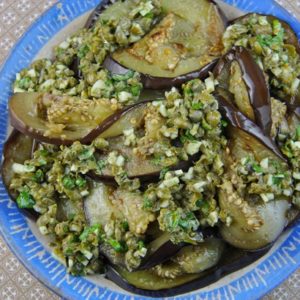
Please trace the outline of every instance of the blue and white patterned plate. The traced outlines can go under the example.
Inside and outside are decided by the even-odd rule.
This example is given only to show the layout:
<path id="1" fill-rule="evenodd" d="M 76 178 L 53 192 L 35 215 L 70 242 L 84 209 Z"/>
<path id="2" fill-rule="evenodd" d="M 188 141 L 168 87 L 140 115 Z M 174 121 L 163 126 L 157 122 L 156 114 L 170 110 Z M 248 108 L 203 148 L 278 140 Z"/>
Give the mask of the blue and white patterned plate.
<path id="1" fill-rule="evenodd" d="M 145 299 L 144 297 L 131 295 L 115 286 L 114 284 L 100 276 L 77 278 L 66 274 L 64 266 L 52 256 L 45 243 L 37 232 L 35 226 L 20 213 L 16 206 L 9 198 L 1 180 L 0 185 L 0 230 L 7 243 L 15 254 L 30 271 L 35 276 L 51 289 L 64 298 L 77 300 L 84 299 L 88 300 L 99 299 Z M 69 32 L 82 24 L 87 15 L 100 1 L 94 0 L 62 0 L 38 19 L 17 44 L 12 51 L 10 56 L 0 71 L 0 151 L 2 152 L 7 133 L 8 116 L 7 111 L 7 102 L 12 93 L 11 86 L 17 72 L 26 67 L 38 56 L 44 56 L 49 54 L 50 45 L 57 43 Z M 300 266 L 300 223 L 292 229 L 285 233 L 277 242 L 270 253 L 249 267 L 234 273 L 207 287 L 189 294 L 176 297 L 176 299 L 257 299 L 278 285 Z M 226 0 L 225 2 L 245 11 L 272 14 L 288 22 L 300 37 L 300 22 L 272 0 L 257 1 L 245 0 Z"/>

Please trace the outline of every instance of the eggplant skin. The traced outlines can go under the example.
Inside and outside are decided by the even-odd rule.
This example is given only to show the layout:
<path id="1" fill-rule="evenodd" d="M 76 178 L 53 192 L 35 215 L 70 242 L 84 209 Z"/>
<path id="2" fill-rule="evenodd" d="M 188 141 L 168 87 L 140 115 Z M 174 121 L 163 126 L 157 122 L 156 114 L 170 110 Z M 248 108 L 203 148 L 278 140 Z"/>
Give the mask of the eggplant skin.
<path id="1" fill-rule="evenodd" d="M 199 70 L 184 74 L 174 78 L 162 77 L 157 77 L 146 74 L 140 74 L 141 78 L 141 82 L 146 90 L 147 89 L 161 90 L 173 87 L 177 87 L 188 81 L 195 79 L 205 79 L 214 68 L 219 60 L 215 59 L 200 69 Z M 128 73 L 129 69 L 119 63 L 110 56 L 105 59 L 103 66 L 107 69 L 114 74 L 123 74 Z"/>
<path id="2" fill-rule="evenodd" d="M 137 270 L 144 270 L 149 269 L 159 264 L 163 263 L 176 254 L 185 246 L 185 243 L 175 244 L 169 240 L 160 247 L 158 249 L 143 261 L 141 265 Z"/>
<path id="3" fill-rule="evenodd" d="M 243 256 L 231 262 L 223 264 L 222 266 L 217 266 L 211 269 L 210 272 L 205 272 L 205 275 L 201 277 L 176 287 L 156 291 L 140 289 L 129 283 L 126 279 L 122 277 L 114 267 L 108 264 L 106 275 L 106 279 L 107 278 L 112 281 L 120 287 L 129 292 L 140 295 L 144 296 L 157 298 L 170 297 L 190 292 L 207 286 L 234 272 L 243 268 L 251 264 L 259 259 L 263 256 L 269 251 L 270 247 L 267 247 L 261 250 L 253 252 L 247 252 L 243 253 Z M 201 273 L 198 275 L 201 276 Z"/>
<path id="4" fill-rule="evenodd" d="M 296 209 L 297 211 L 294 216 L 290 221 L 289 219 L 289 222 L 287 226 L 288 229 L 293 228 L 299 224 L 300 220 L 300 211 L 299 213 L 298 209 Z"/>
<path id="5" fill-rule="evenodd" d="M 257 124 L 262 130 L 266 135 L 270 135 L 272 125 L 271 110 L 271 104 L 270 95 L 267 83 L 264 75 L 262 71 L 253 58 L 249 51 L 244 48 L 240 46 L 235 46 L 226 54 L 220 59 L 214 70 L 214 74 L 216 78 L 220 75 L 225 67 L 235 61 L 237 62 L 241 69 L 242 73 L 242 78 L 247 87 L 249 99 L 255 115 L 255 120 Z"/>

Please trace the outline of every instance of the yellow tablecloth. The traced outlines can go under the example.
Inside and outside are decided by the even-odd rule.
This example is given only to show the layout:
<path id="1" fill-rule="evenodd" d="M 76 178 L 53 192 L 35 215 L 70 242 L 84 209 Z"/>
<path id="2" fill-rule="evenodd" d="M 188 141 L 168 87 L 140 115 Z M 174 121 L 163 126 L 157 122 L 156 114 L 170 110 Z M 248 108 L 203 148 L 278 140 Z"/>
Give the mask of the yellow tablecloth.
<path id="1" fill-rule="evenodd" d="M 25 269 L 11 252 L 0 236 L 0 300 L 46 300 L 61 299 L 53 293 L 36 279 Z M 0 0 L 0 64 L 5 60 L 11 48 L 18 39 L 26 30 L 33 21 L 47 9 L 57 1 L 53 0 Z M 264 300 L 300 300 L 300 269 L 296 273 L 291 276 L 280 286 L 264 298 Z M 300 1 L 292 0 L 280 0 L 279 3 L 300 19 Z M 264 1 L 262 0 L 253 0 L 256 1 Z"/>

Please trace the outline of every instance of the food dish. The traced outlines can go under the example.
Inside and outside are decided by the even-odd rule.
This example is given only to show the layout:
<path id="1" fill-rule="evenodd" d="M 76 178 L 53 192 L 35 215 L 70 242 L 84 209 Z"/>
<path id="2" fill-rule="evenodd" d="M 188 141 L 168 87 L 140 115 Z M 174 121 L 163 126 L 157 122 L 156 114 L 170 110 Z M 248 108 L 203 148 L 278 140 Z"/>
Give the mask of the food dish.
<path id="1" fill-rule="evenodd" d="M 237 51 L 237 50 L 236 49 L 236 51 Z"/>

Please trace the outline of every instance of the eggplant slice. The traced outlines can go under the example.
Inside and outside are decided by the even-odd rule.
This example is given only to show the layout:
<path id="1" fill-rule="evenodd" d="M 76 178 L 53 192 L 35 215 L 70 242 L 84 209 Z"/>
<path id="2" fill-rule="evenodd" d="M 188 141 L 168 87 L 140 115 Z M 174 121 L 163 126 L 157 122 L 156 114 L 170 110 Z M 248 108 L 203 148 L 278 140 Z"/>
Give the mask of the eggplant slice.
<path id="1" fill-rule="evenodd" d="M 146 159 L 135 153 L 132 147 L 124 145 L 124 136 L 113 138 L 108 140 L 110 145 L 109 149 L 104 153 L 98 153 L 97 159 L 107 161 L 108 153 L 112 151 L 116 151 L 124 157 L 126 157 L 125 170 L 129 178 L 139 178 L 143 182 L 150 182 L 159 178 L 161 167 L 156 165 L 152 163 L 150 159 Z M 114 175 L 112 174 L 110 166 L 106 166 L 101 172 L 101 174 L 95 174 L 95 173 L 91 175 L 93 179 L 107 182 L 108 181 L 114 181 Z"/>
<path id="2" fill-rule="evenodd" d="M 274 20 L 278 20 L 281 24 L 285 31 L 286 36 L 285 43 L 294 46 L 298 54 L 300 55 L 300 43 L 296 33 L 288 23 L 278 18 L 271 15 L 269 15 L 259 14 L 255 13 L 257 15 L 266 17 L 268 21 L 272 23 Z M 275 97 L 279 98 L 284 101 L 287 105 L 290 112 L 294 112 L 295 113 L 300 117 L 300 89 L 298 89 L 298 91 L 294 96 L 288 95 L 282 98 L 283 94 L 278 91 L 274 89 L 272 89 L 270 93 L 275 95 Z M 230 24 L 242 24 L 246 23 L 253 14 L 254 13 L 250 13 L 245 15 L 244 15 L 231 21 Z"/>
<path id="3" fill-rule="evenodd" d="M 100 20 L 103 24 L 108 23 L 115 23 L 116 20 L 121 20 L 128 17 L 128 16 L 136 6 L 136 1 L 128 1 L 106 0 L 102 0 L 100 4 L 96 7 L 90 15 L 83 28 L 89 29 L 93 29 L 98 21 Z M 71 68 L 79 79 L 83 78 L 82 77 L 82 73 L 80 69 L 80 59 L 77 55 L 71 66 Z M 153 19 L 153 24 L 157 23 L 160 18 L 160 15 Z"/>
<path id="4" fill-rule="evenodd" d="M 214 65 L 216 61 L 221 55 L 223 49 L 222 42 L 222 36 L 225 26 L 223 18 L 220 14 L 217 6 L 209 0 L 190 0 L 183 2 L 180 0 L 162 0 L 162 9 L 165 15 L 162 21 L 149 33 L 142 39 L 129 48 L 117 51 L 108 58 L 105 63 L 105 67 L 114 72 L 124 73 L 126 69 L 130 68 L 142 74 L 142 82 L 145 88 L 157 89 L 161 89 L 181 84 L 186 81 L 195 78 L 201 78 L 205 77 Z"/>
<path id="5" fill-rule="evenodd" d="M 220 232 L 224 240 L 235 247 L 250 250 L 254 250 L 262 248 L 275 241 L 288 224 L 287 213 L 290 209 L 291 205 L 286 197 L 265 203 L 258 203 L 242 197 L 238 194 L 231 180 L 236 175 L 231 168 L 234 163 L 252 154 L 255 159 L 260 162 L 265 158 L 269 158 L 288 168 L 285 159 L 275 143 L 270 137 L 269 129 L 267 130 L 269 122 L 264 123 L 263 114 L 255 113 L 255 109 L 256 102 L 265 101 L 263 106 L 268 107 L 269 103 L 268 93 L 265 93 L 265 98 L 250 100 L 252 96 L 248 96 L 250 104 L 243 105 L 245 101 L 234 101 L 234 95 L 227 90 L 230 88 L 227 78 L 231 71 L 226 65 L 226 61 L 230 63 L 238 58 L 243 63 L 238 63 L 243 71 L 245 60 L 238 55 L 245 55 L 250 59 L 247 52 L 241 47 L 234 47 L 221 61 L 216 68 L 216 72 L 219 76 L 220 86 L 216 93 L 221 113 L 229 122 L 226 132 L 229 141 L 228 146 L 230 151 L 227 153 L 225 166 L 227 170 L 227 180 L 225 179 L 219 191 L 219 203 L 222 210 L 228 213 L 233 219 L 231 226 L 221 225 Z M 250 120 L 252 111 L 252 116 L 260 116 L 260 127 Z M 256 75 L 250 70 L 249 75 L 245 73 L 248 81 Z M 243 99 L 236 90 L 234 94 Z M 267 120 L 272 120 L 270 116 Z M 253 91 L 252 95 L 256 95 Z"/>
<path id="6" fill-rule="evenodd" d="M 220 228 L 220 232 L 224 240 L 235 247 L 247 250 L 254 250 L 262 248 L 275 241 L 282 232 L 288 223 L 287 214 L 291 207 L 287 197 L 281 197 L 266 203 L 258 202 L 246 195 L 242 196 L 236 191 L 232 178 L 239 175 L 232 170 L 231 166 L 236 162 L 252 154 L 255 159 L 259 162 L 266 158 L 271 159 L 275 161 L 287 170 L 288 166 L 282 159 L 280 152 L 272 140 L 261 133 L 259 127 L 253 126 L 252 122 L 239 112 L 232 113 L 228 105 L 223 102 L 220 106 L 226 111 L 230 124 L 227 129 L 227 134 L 229 138 L 229 151 L 226 158 L 225 166 L 227 174 L 224 176 L 224 180 L 219 190 L 219 204 L 221 209 L 232 217 L 232 224 L 229 226 L 222 224 Z M 245 129 L 243 124 L 247 124 Z"/>
<path id="7" fill-rule="evenodd" d="M 217 94 L 224 95 L 229 92 L 232 94 L 232 98 L 236 107 L 248 118 L 258 125 L 266 135 L 270 135 L 272 125 L 270 96 L 268 87 L 263 73 L 252 57 L 249 51 L 242 47 L 233 47 L 228 53 L 221 58 L 214 70 L 214 74 L 219 83 L 216 92 Z"/>
<path id="8" fill-rule="evenodd" d="M 100 135 L 104 138 L 116 136 L 122 134 L 123 130 L 139 125 L 143 117 L 143 111 L 147 101 L 142 102 L 126 107 L 121 110 L 115 111 L 109 102 L 101 100 L 95 102 L 88 100 L 88 105 L 87 109 L 84 113 L 76 109 L 76 104 L 77 98 L 58 96 L 54 96 L 49 94 L 35 93 L 17 93 L 10 100 L 9 106 L 11 121 L 11 125 L 19 131 L 39 141 L 51 144 L 62 145 L 69 145 L 78 140 L 82 143 L 86 144 L 91 142 Z M 49 99 L 55 103 L 50 109 L 47 106 Z M 71 102 L 69 109 L 63 110 L 69 106 L 64 104 L 65 99 Z M 61 110 L 65 112 L 56 117 L 55 112 Z M 48 122 L 49 115 L 52 119 L 52 123 Z M 54 116 L 50 114 L 54 112 Z"/>
<path id="9" fill-rule="evenodd" d="M 256 261 L 266 254 L 269 250 L 269 248 L 254 252 L 251 253 L 238 250 L 228 246 L 223 255 L 223 257 L 216 266 L 199 274 L 191 274 L 180 276 L 177 281 L 164 279 L 154 275 L 148 271 L 128 272 L 120 268 L 109 266 L 105 276 L 120 287 L 132 293 L 150 297 L 170 297 L 190 292 L 204 287 L 217 281 L 225 276 L 245 267 Z M 150 288 L 143 289 L 139 288 L 141 284 L 146 285 Z M 159 288 L 153 291 L 153 287 L 158 283 Z M 144 277 L 148 280 L 143 280 Z"/>
<path id="10" fill-rule="evenodd" d="M 11 199 L 15 201 L 18 196 L 15 191 L 11 190 L 10 187 L 11 181 L 14 175 L 13 169 L 12 167 L 14 163 L 24 164 L 23 163 L 32 157 L 32 151 L 34 146 L 34 142 L 32 138 L 21 133 L 16 130 L 13 130 L 6 142 L 4 148 L 3 153 L 4 159 L 1 168 L 1 174 L 3 182 L 8 193 Z M 36 219 L 38 215 L 36 212 L 31 209 L 20 209 L 24 214 L 30 218 Z"/>
<path id="11" fill-rule="evenodd" d="M 224 249 L 224 245 L 222 241 L 212 238 L 204 241 L 200 244 L 195 246 L 191 245 L 183 248 L 168 262 L 149 270 L 132 272 L 128 272 L 123 269 L 116 267 L 118 270 L 125 278 L 134 283 L 137 288 L 148 290 L 158 290 L 175 287 L 181 284 L 183 284 L 196 278 L 205 271 L 216 265 L 219 261 Z"/>
<path id="12" fill-rule="evenodd" d="M 96 224 L 100 224 L 104 227 L 111 219 L 119 218 L 123 218 L 119 212 L 116 212 L 112 199 L 115 189 L 103 183 L 97 183 L 94 187 L 92 193 L 84 201 L 84 209 L 87 222 L 91 227 Z M 158 230 L 153 240 L 148 243 L 148 253 L 137 270 L 143 270 L 151 268 L 168 260 L 180 251 L 187 244 L 183 243 L 175 244 L 170 241 L 170 234 Z M 116 253 L 112 248 L 105 244 L 101 244 L 99 248 L 101 255 L 105 257 L 111 264 L 118 266 L 125 266 L 124 261 L 124 257 L 120 254 Z M 207 229 L 201 229 L 204 239 L 216 236 L 215 230 Z M 146 214 L 144 218 L 148 218 Z M 132 224 L 130 220 L 128 224 Z M 137 209 L 137 205 L 136 207 L 132 209 Z"/>
<path id="13" fill-rule="evenodd" d="M 23 134 L 16 130 L 13 130 L 6 142 L 4 148 L 3 153 L 4 159 L 2 164 L 1 171 L 2 179 L 7 190 L 11 198 L 15 200 L 17 196 L 14 191 L 10 190 L 10 185 L 14 174 L 12 166 L 15 163 L 23 164 L 26 160 L 30 159 L 32 155 L 33 143 L 33 139 L 30 137 Z"/>
<path id="14" fill-rule="evenodd" d="M 159 236 L 155 239 L 149 244 L 149 251 L 143 261 L 138 270 L 146 270 L 151 268 L 159 264 L 161 264 L 167 261 L 184 248 L 189 247 L 186 243 L 173 244 L 170 240 L 170 235 L 165 232 L 160 232 Z M 198 230 L 203 234 L 203 239 L 219 238 L 216 228 L 207 227 L 209 228 L 202 228 Z"/>
<path id="15" fill-rule="evenodd" d="M 93 137 L 97 136 L 97 126 L 104 120 L 115 112 L 109 102 L 101 100 L 94 102 L 86 99 L 87 105 L 85 111 L 78 109 L 77 101 L 83 101 L 78 98 L 66 96 L 55 96 L 50 94 L 36 93 L 17 93 L 12 96 L 9 103 L 9 109 L 12 126 L 24 134 L 28 135 L 42 142 L 59 145 L 61 144 L 68 145 L 77 140 L 87 142 L 91 141 L 85 139 L 86 136 Z M 51 122 L 48 121 L 51 117 Z"/>
<path id="16" fill-rule="evenodd" d="M 47 98 L 53 96 L 36 93 L 15 94 L 10 102 L 11 123 L 17 129 L 39 141 L 60 145 L 61 144 L 68 145 L 77 140 L 84 144 L 91 142 L 97 137 L 106 138 L 111 138 L 112 150 L 120 150 L 126 157 L 130 158 L 128 164 L 128 173 L 130 178 L 139 178 L 145 182 L 158 179 L 161 171 L 161 167 L 156 166 L 150 161 L 136 155 L 134 155 L 133 149 L 122 145 L 122 131 L 132 128 L 138 128 L 142 125 L 147 105 L 149 101 L 143 101 L 113 113 L 111 109 L 101 102 L 97 107 L 92 106 L 93 111 L 90 112 L 98 115 L 97 119 L 89 124 L 85 128 L 78 118 L 80 118 L 80 114 L 73 113 L 72 118 L 66 121 L 67 126 L 59 134 L 49 135 L 46 134 L 49 130 L 44 117 L 44 111 L 38 112 L 39 106 L 39 97 Z M 181 169 L 186 171 L 198 157 L 198 155 L 193 155 L 186 161 L 181 161 L 169 168 L 174 170 Z M 104 169 L 102 175 L 90 174 L 94 179 L 109 181 L 115 180 L 108 169 Z M 74 131 L 67 130 L 70 125 Z M 57 101 L 64 101 L 59 96 Z M 105 157 L 105 155 L 100 155 L 100 159 Z M 105 118 L 107 114 L 111 114 L 109 117 Z M 100 124 L 96 125 L 101 118 Z M 23 107 L 20 103 L 23 102 Z"/>
<path id="17" fill-rule="evenodd" d="M 230 171 L 230 167 L 233 163 L 233 160 L 228 159 L 227 166 L 228 173 L 227 176 L 228 180 L 224 182 L 223 183 L 219 190 L 219 204 L 222 211 L 229 214 L 232 219 L 232 223 L 228 226 L 223 223 L 220 227 L 220 233 L 224 240 L 234 247 L 246 250 L 256 250 L 261 249 L 273 243 L 280 235 L 289 223 L 288 214 L 291 208 L 291 205 L 287 197 L 278 197 L 271 201 L 264 203 L 262 200 L 256 204 L 255 200 L 248 196 L 241 197 L 235 189 L 234 185 L 228 179 L 236 175 Z M 231 152 L 233 157 L 237 153 L 243 157 L 247 157 L 245 153 L 249 153 L 249 149 L 239 145 L 233 145 Z M 234 141 L 233 144 L 239 143 L 238 141 Z"/>
<path id="18" fill-rule="evenodd" d="M 222 95 L 216 94 L 216 97 L 219 103 L 219 108 L 224 118 L 229 122 L 230 126 L 235 128 L 240 131 L 245 132 L 247 136 L 248 141 L 247 146 L 254 152 L 258 150 L 259 148 L 262 149 L 260 145 L 264 145 L 263 149 L 264 148 L 268 149 L 272 153 L 285 162 L 285 159 L 275 143 L 270 137 L 264 134 L 260 127 L 259 127 L 238 110 L 233 104 L 232 98 L 227 99 Z M 230 130 L 229 129 L 229 133 L 234 131 Z M 258 149 L 254 150 L 257 145 Z M 253 137 L 251 141 L 251 136 Z M 233 137 L 233 134 L 230 135 Z"/>
<path id="19" fill-rule="evenodd" d="M 134 152 L 134 149 L 130 146 L 124 145 L 124 136 L 120 136 L 108 139 L 109 144 L 110 144 L 109 148 L 104 151 L 106 152 L 100 152 L 96 153 L 97 160 L 107 161 L 108 154 L 112 151 L 116 151 L 124 157 L 126 158 L 125 169 L 129 179 L 137 178 L 143 183 L 154 182 L 159 180 L 160 174 L 163 167 L 153 163 L 152 159 L 146 158 Z M 190 156 L 188 160 L 182 160 L 173 165 L 167 166 L 170 171 L 181 170 L 185 172 L 199 159 L 200 155 L 198 152 L 194 155 Z M 101 174 L 97 174 L 94 172 L 90 172 L 89 175 L 92 178 L 97 181 L 102 181 L 108 183 L 114 183 L 114 177 L 109 166 L 105 166 L 101 171 Z"/>
<path id="20" fill-rule="evenodd" d="M 224 188 L 219 191 L 219 202 L 222 210 L 230 212 L 230 215 L 233 219 L 233 223 L 229 226 L 221 225 L 220 232 L 223 239 L 234 247 L 246 250 L 255 250 L 263 248 L 274 242 L 284 230 L 288 223 L 287 214 L 291 207 L 291 205 L 286 199 L 279 199 L 266 203 L 253 206 L 247 204 L 251 201 L 233 202 L 229 202 L 228 198 L 232 197 L 235 200 L 235 191 L 229 188 L 227 192 Z M 250 224 L 249 220 L 251 220 L 251 224 L 260 221 L 263 223 L 258 229 L 252 230 L 253 226 L 248 224 Z"/>

